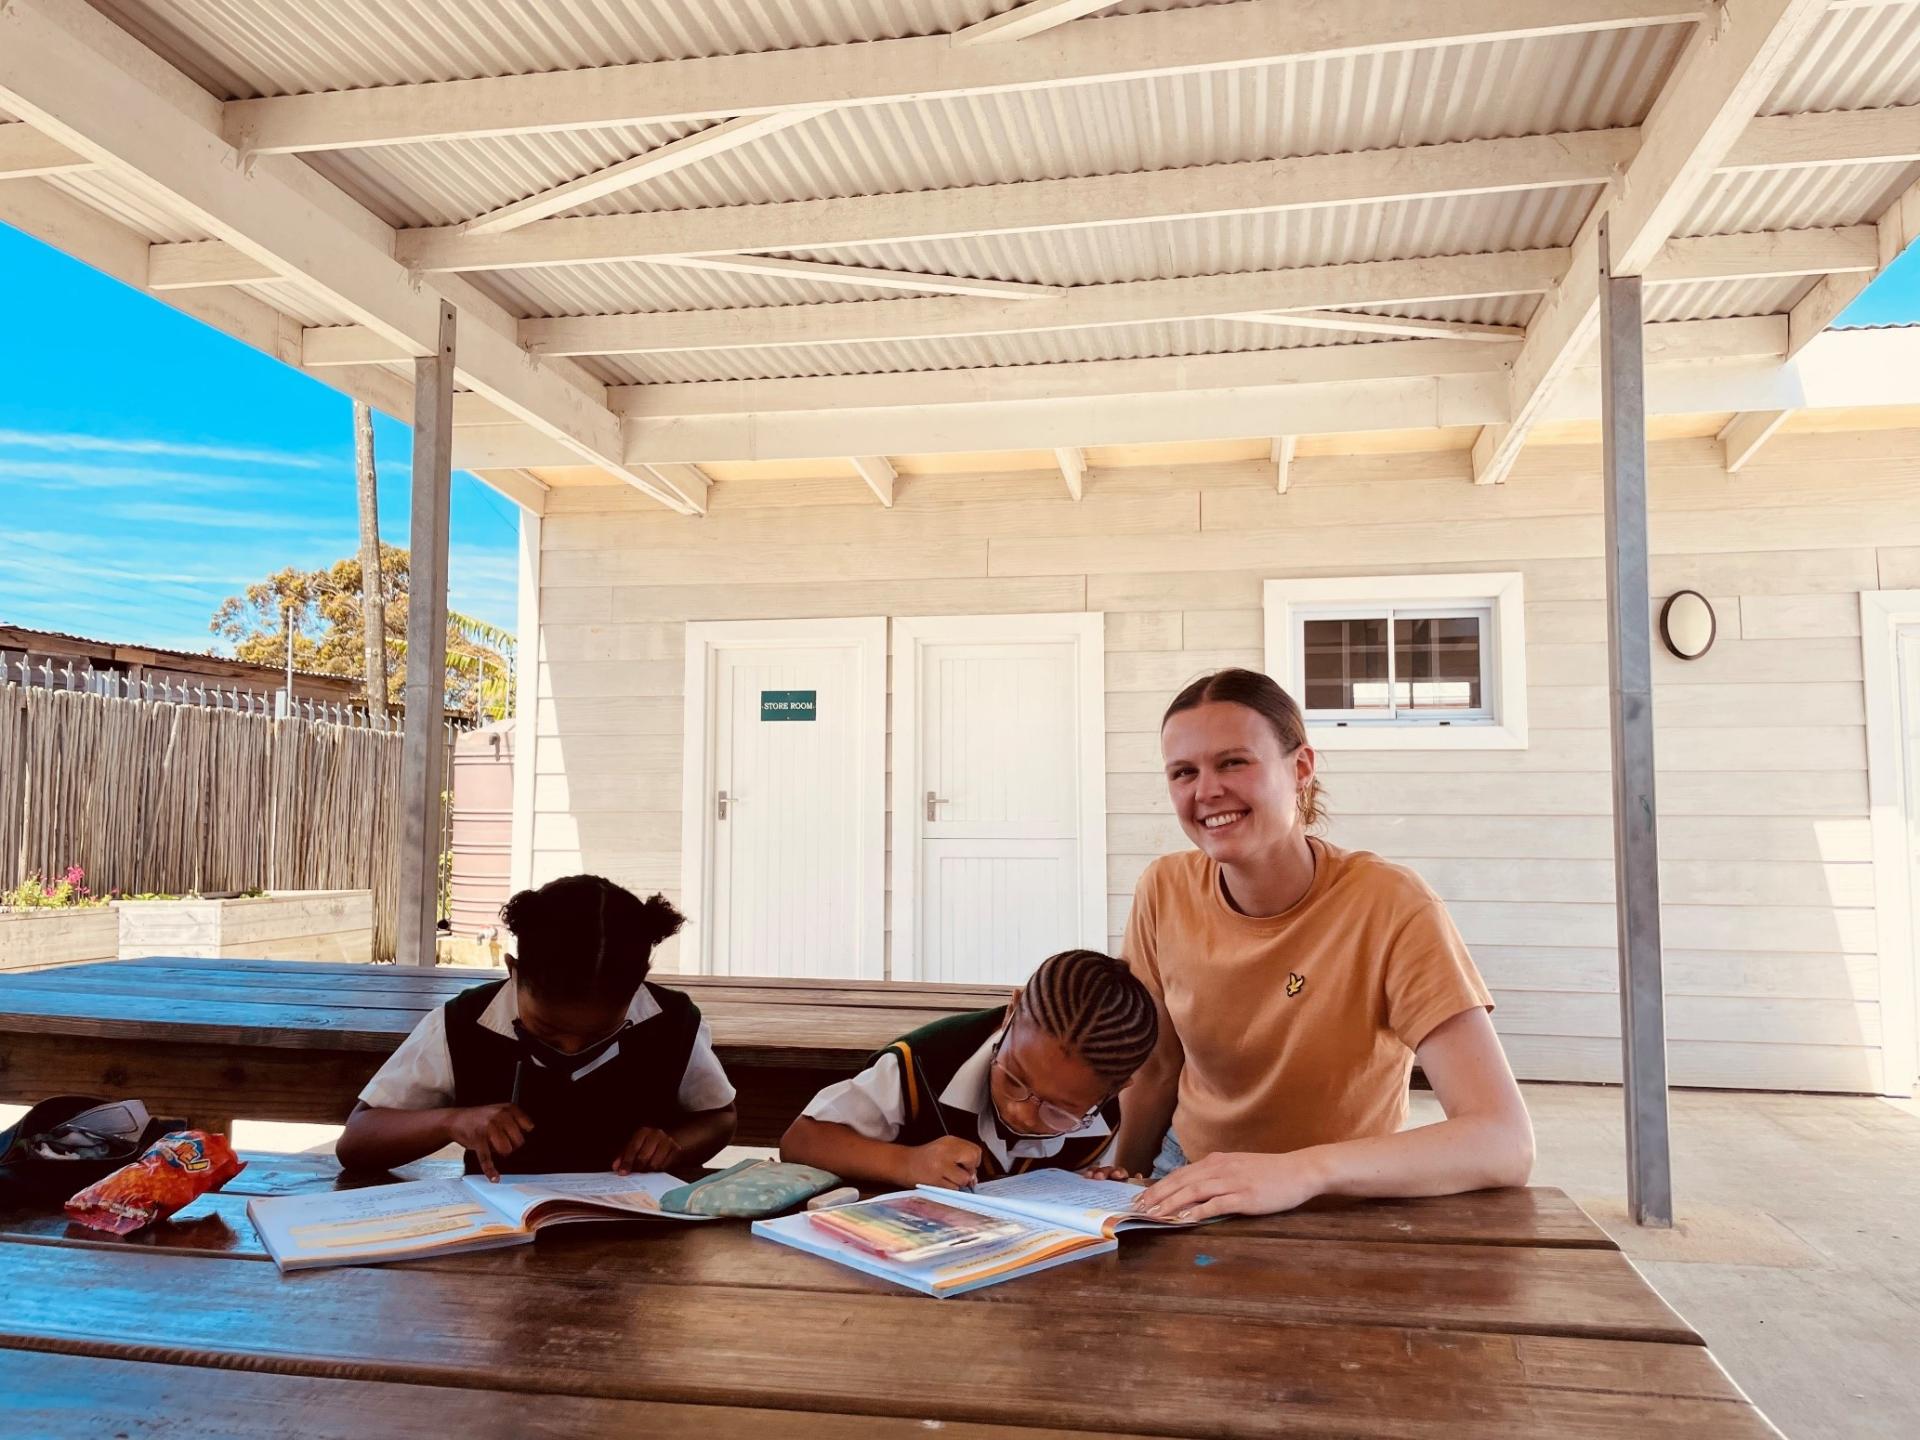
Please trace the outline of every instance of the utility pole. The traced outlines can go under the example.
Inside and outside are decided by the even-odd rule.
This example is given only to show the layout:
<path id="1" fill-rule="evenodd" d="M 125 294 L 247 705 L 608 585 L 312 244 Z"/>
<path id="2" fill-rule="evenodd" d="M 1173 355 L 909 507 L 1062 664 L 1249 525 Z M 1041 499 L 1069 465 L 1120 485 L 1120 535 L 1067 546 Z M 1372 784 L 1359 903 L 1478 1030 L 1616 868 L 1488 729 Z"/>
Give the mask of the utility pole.
<path id="1" fill-rule="evenodd" d="M 365 692 L 370 718 L 383 727 L 387 719 L 387 674 L 383 582 L 377 506 L 377 482 L 371 409 L 365 402 L 353 401 L 362 578 Z"/>

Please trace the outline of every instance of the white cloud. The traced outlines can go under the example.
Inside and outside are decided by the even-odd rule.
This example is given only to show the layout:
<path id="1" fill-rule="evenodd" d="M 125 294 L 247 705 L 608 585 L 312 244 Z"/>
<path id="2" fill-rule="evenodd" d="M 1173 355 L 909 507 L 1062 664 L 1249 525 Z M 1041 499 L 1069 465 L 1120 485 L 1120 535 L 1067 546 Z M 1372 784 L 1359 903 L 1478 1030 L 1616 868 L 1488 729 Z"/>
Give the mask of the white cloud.
<path id="1" fill-rule="evenodd" d="M 164 488 L 175 491 L 214 493 L 238 492 L 259 486 L 258 477 L 240 477 L 141 467 L 123 468 L 77 462 L 27 461 L 0 456 L 0 478 L 16 480 L 51 489 L 143 489 Z"/>
<path id="2" fill-rule="evenodd" d="M 140 502 L 102 507 L 115 518 L 146 523 L 258 531 L 289 540 L 311 537 L 320 527 L 304 517 L 275 512 L 234 510 L 223 506 L 159 502 Z M 340 543 L 351 548 L 354 542 L 344 523 L 331 528 L 346 537 Z"/>
<path id="3" fill-rule="evenodd" d="M 311 469 L 329 468 L 341 462 L 327 457 L 297 455 L 279 451 L 177 442 L 146 438 L 123 439 L 77 434 L 0 429 L 0 446 L 55 451 L 170 456 Z"/>

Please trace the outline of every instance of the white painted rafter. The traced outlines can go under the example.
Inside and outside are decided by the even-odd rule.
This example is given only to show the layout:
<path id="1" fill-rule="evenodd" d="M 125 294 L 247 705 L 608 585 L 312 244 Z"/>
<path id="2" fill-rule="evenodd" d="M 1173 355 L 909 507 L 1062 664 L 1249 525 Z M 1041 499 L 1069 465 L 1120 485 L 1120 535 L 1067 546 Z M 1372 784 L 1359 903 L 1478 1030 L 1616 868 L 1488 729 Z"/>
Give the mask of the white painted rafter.
<path id="1" fill-rule="evenodd" d="M 1281 327 L 1294 327 L 1405 338 L 1456 339 L 1496 342 L 1519 340 L 1524 334 L 1524 328 L 1471 322 L 1435 321 L 1389 316 L 1375 316 L 1339 310 L 1303 310 L 1266 313 L 1243 313 L 1222 317 L 1240 322 Z"/>
<path id="2" fill-rule="evenodd" d="M 1275 467 L 1276 491 L 1281 494 L 1287 493 L 1290 485 L 1292 463 L 1295 456 L 1298 436 L 1293 435 L 1274 436 L 1270 442 L 1270 459 Z"/>
<path id="3" fill-rule="evenodd" d="M 508 324 L 461 284 L 440 293 L 422 286 L 391 258 L 392 231 L 301 162 L 266 156 L 243 168 L 219 131 L 220 103 L 97 11 L 69 0 L 15 0 L 0 9 L 0 103 L 42 131 L 267 267 L 334 305 L 411 358 L 437 353 L 442 299 L 460 305 L 458 377 L 573 453 L 578 462 L 601 466 L 677 509 L 691 504 L 625 469 L 617 421 L 605 404 L 605 389 L 589 379 L 527 358 Z"/>
<path id="4" fill-rule="evenodd" d="M 1713 10 L 1707 0 L 1441 0 L 1410 7 L 1401 0 L 1348 0 L 1335 7 L 1316 0 L 1258 0 L 1254 3 L 1090 19 L 1012 44 L 956 46 L 949 35 L 235 101 L 225 108 L 225 132 L 236 148 L 253 153 L 335 149 L 523 133 L 713 119 L 826 105 L 861 106 L 1105 83 L 1113 80 L 1248 69 L 1295 60 L 1697 21 Z"/>
<path id="5" fill-rule="evenodd" d="M 1056 460 L 1070 498 L 1077 502 L 1083 498 L 1087 463 L 1083 448 L 1068 446 L 1055 447 Z"/>
<path id="6" fill-rule="evenodd" d="M 856 472 L 867 485 L 884 508 L 892 508 L 897 473 L 890 460 L 880 454 L 848 457 Z"/>
<path id="7" fill-rule="evenodd" d="M 1625 171 L 1595 205 L 1575 242 L 1565 280 L 1534 313 L 1512 374 L 1511 419 L 1483 430 L 1471 451 L 1474 481 L 1482 484 L 1503 482 L 1513 468 L 1527 435 L 1556 386 L 1583 355 L 1597 332 L 1599 304 L 1598 229 L 1602 216 L 1609 216 L 1614 274 L 1640 275 L 1656 258 L 1714 172 L 1739 139 L 1772 86 L 1804 46 L 1828 9 L 1826 0 L 1726 0 L 1713 26 L 1696 29 L 1641 128 L 1641 144 Z"/>
<path id="8" fill-rule="evenodd" d="M 1029 0 L 1013 9 L 965 27 L 952 35 L 952 43 L 957 47 L 1022 40 L 1112 7 L 1119 0 Z"/>
<path id="9" fill-rule="evenodd" d="M 686 499 L 698 514 L 706 512 L 710 478 L 695 463 L 648 463 L 639 467 L 649 473 L 663 488 Z"/>
<path id="10" fill-rule="evenodd" d="M 1403 261 L 1385 261 L 1075 287 L 1041 302 L 964 297 L 908 299 L 627 315 L 538 318 L 522 322 L 519 339 L 534 353 L 548 355 L 647 354 L 686 351 L 854 344 L 877 340 L 936 339 L 1044 332 L 1237 315 L 1252 310 L 1315 310 L 1331 305 L 1409 304 L 1475 299 L 1497 294 L 1546 292 L 1563 263 L 1564 251 L 1535 251 Z M 1368 317 L 1353 317 L 1340 328 L 1368 329 Z M 1399 330 L 1420 322 L 1375 321 Z"/>
<path id="11" fill-rule="evenodd" d="M 1449 341 L 1406 341 L 1335 348 L 874 375 L 615 387 L 611 400 L 624 414 L 630 460 L 726 460 L 846 457 L 851 439 L 861 454 L 932 453 L 1244 437 L 1249 421 L 1272 427 L 1265 435 L 1359 432 L 1493 423 L 1507 414 L 1506 369 L 1518 348 Z M 1792 365 L 1785 362 L 1787 319 L 1774 316 L 1653 324 L 1646 328 L 1650 409 L 1655 413 L 1899 403 L 1906 375 L 1920 371 L 1920 332 L 1860 332 L 1832 335 Z M 459 463 L 465 466 L 569 464 L 548 440 L 479 408 L 456 433 Z M 1550 419 L 1587 419 L 1598 412 L 1597 371 L 1583 365 L 1556 397 Z"/>
<path id="12" fill-rule="evenodd" d="M 1451 142 L 1434 145 L 920 191 L 686 210 L 546 219 L 503 235 L 470 235 L 457 226 L 408 230 L 396 242 L 396 257 L 423 273 L 654 260 L 689 255 L 811 251 L 829 247 L 1139 224 L 1151 220 L 1302 211 L 1350 205 L 1604 184 L 1635 150 L 1637 131 L 1619 129 Z"/>
<path id="13" fill-rule="evenodd" d="M 1735 415 L 1718 433 L 1717 439 L 1722 449 L 1723 465 L 1728 474 L 1735 474 L 1749 462 L 1792 413 L 1788 410 L 1742 412 Z"/>
<path id="14" fill-rule="evenodd" d="M 25 123 L 0 123 L 0 180 L 47 177 L 91 168 L 92 162 L 85 156 Z"/>
<path id="15" fill-rule="evenodd" d="M 895 289 L 913 293 L 960 295 L 994 299 L 1040 299 L 1062 293 L 1062 287 L 1018 282 L 987 280 L 745 254 L 659 257 L 653 262 L 670 267 L 762 275 L 865 288 Z"/>
<path id="16" fill-rule="evenodd" d="M 468 234 L 499 234 L 562 212 L 726 152 L 801 123 L 825 111 L 803 109 L 737 117 L 498 208 L 465 223 L 461 228 Z"/>

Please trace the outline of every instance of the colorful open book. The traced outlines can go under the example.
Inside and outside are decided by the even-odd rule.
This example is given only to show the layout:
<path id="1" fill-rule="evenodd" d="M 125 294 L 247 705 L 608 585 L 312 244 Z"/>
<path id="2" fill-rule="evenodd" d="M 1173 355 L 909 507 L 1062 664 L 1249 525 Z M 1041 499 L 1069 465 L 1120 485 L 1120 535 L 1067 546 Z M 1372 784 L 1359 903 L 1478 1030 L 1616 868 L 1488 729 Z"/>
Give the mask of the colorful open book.
<path id="1" fill-rule="evenodd" d="M 560 1223 L 645 1219 L 703 1222 L 713 1218 L 664 1210 L 660 1198 L 683 1184 L 674 1176 L 657 1172 L 623 1176 L 601 1173 L 511 1175 L 496 1183 L 479 1176 L 251 1200 L 246 1210 L 281 1271 L 351 1264 L 372 1264 L 531 1243 L 539 1229 Z"/>
<path id="2" fill-rule="evenodd" d="M 1123 1182 L 1085 1179 L 1071 1172 L 1044 1169 L 985 1183 L 970 1192 L 924 1186 L 821 1212 L 755 1221 L 753 1233 L 939 1298 L 960 1293 L 1115 1249 L 1118 1231 L 1133 1228 L 1169 1228 L 1205 1222 L 1156 1221 L 1130 1212 L 1141 1188 Z M 914 1228 L 923 1253 L 899 1258 L 883 1253 L 873 1238 L 901 1232 L 909 1225 Z M 972 1217 L 970 1221 L 955 1220 L 950 1245 L 940 1245 L 931 1223 L 939 1214 L 925 1205 L 928 1199 Z"/>

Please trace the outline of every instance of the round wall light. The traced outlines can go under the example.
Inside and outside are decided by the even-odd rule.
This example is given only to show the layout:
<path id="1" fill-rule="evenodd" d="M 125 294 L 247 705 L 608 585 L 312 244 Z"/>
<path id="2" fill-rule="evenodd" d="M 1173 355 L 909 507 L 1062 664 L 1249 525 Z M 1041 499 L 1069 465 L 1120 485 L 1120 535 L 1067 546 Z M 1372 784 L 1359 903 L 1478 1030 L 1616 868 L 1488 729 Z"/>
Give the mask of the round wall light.
<path id="1" fill-rule="evenodd" d="M 1659 631 L 1662 642 L 1673 655 L 1684 660 L 1698 659 L 1710 649 L 1717 635 L 1717 618 L 1708 600 L 1695 590 L 1681 590 L 1672 595 L 1663 605 L 1659 619 Z"/>

